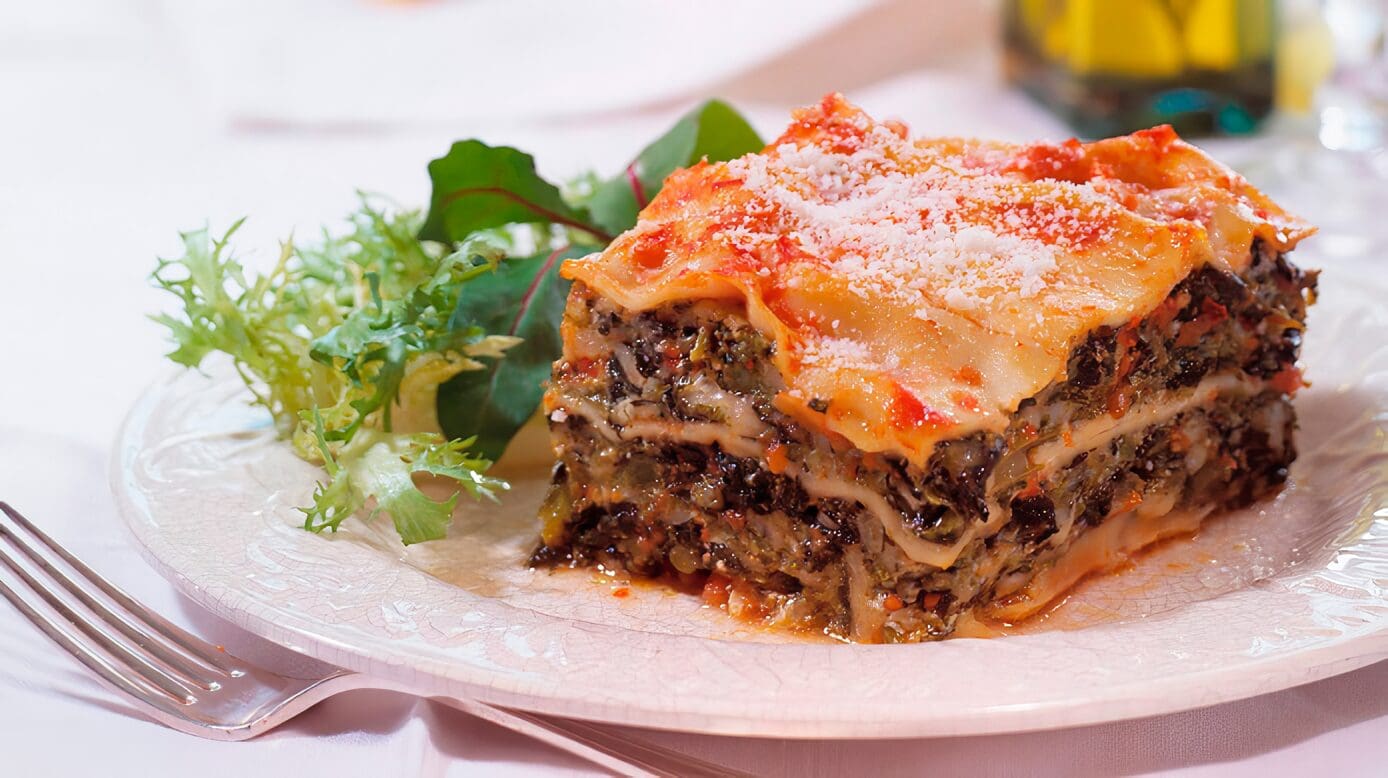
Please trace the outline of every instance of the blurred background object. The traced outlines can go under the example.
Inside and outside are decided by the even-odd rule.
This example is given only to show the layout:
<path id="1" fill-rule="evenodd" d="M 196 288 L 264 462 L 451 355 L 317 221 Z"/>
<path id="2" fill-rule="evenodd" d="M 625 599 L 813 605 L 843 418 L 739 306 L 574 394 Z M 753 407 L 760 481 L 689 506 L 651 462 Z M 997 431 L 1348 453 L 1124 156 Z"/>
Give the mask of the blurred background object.
<path id="1" fill-rule="evenodd" d="M 1331 256 L 1363 255 L 1388 241 L 1388 222 L 1379 217 L 1388 179 L 1388 0 L 1002 0 L 1002 63 L 1004 78 L 1060 118 L 1082 137 L 1104 137 L 1168 122 L 1185 136 L 1253 136 L 1243 141 L 1202 141 L 1278 200 L 1322 227 L 1321 249 Z"/>
<path id="2" fill-rule="evenodd" d="M 1295 115 L 1309 115 L 1312 110 L 1315 93 L 1334 68 L 1335 57 L 1333 37 L 1321 11 L 1321 0 L 1281 0 L 1279 11 L 1279 39 L 1275 61 L 1276 103 L 1279 110 Z"/>
<path id="3" fill-rule="evenodd" d="M 1388 42 L 1384 39 L 1388 28 L 1388 0 L 1323 0 L 1324 22 L 1332 37 L 1334 69 L 1321 89 L 1316 102 L 1320 121 L 1318 137 L 1324 148 L 1338 151 L 1361 152 L 1382 151 L 1388 144 Z"/>
<path id="4" fill-rule="evenodd" d="M 1272 110 L 1274 93 L 1274 56 L 1277 33 L 1275 2 L 1268 0 L 1007 0 L 1004 17 L 1007 78 L 1063 117 L 1081 136 L 1103 137 L 1164 123 L 1187 135 L 1251 133 Z"/>
<path id="5" fill-rule="evenodd" d="M 1315 244 L 1326 257 L 1355 257 L 1375 259 L 1388 239 L 1388 220 L 1381 218 L 1388 189 L 1388 0 L 1283 0 L 1286 19 L 1277 67 L 1287 75 L 1279 78 L 1280 115 L 1264 138 L 1232 153 L 1230 161 L 1268 194 L 1317 224 L 1322 229 Z"/>
<path id="6" fill-rule="evenodd" d="M 438 0 L 415 2 L 372 0 L 161 0 L 159 13 L 173 32 L 194 77 L 204 86 L 200 97 L 209 111 L 246 128 L 298 128 L 360 131 L 457 122 L 491 116 L 513 121 L 615 112 L 690 94 L 714 81 L 751 69 L 763 59 L 843 23 L 863 10 L 862 0 L 758 0 L 706 0 L 696 3 L 651 3 L 644 0 L 590 0 L 586 2 L 551 2 L 547 0 Z"/>

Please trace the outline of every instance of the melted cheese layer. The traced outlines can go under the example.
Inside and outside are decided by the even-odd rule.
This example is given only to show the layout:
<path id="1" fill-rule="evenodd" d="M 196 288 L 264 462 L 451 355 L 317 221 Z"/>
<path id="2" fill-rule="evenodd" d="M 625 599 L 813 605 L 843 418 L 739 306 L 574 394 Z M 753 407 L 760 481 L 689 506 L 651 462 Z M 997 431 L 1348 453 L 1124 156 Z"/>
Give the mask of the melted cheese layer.
<path id="1" fill-rule="evenodd" d="M 1237 273 L 1246 266 L 1254 237 L 1286 251 L 1313 229 L 1275 206 L 1240 177 L 1162 128 L 1092 143 L 1013 145 L 956 139 L 909 140 L 901 124 L 877 121 L 833 94 L 818 105 L 796 113 L 791 127 L 765 150 L 728 163 L 702 164 L 672 174 L 635 226 L 599 254 L 566 262 L 562 272 L 630 310 L 646 310 L 675 300 L 722 299 L 745 305 L 749 321 L 776 343 L 775 361 L 787 385 L 776 405 L 809 425 L 841 435 L 865 451 L 890 451 L 923 465 L 937 442 L 982 429 L 1000 432 L 1021 401 L 1063 377 L 1068 353 L 1085 335 L 1100 325 L 1118 325 L 1147 314 L 1192 270 L 1210 263 Z"/>

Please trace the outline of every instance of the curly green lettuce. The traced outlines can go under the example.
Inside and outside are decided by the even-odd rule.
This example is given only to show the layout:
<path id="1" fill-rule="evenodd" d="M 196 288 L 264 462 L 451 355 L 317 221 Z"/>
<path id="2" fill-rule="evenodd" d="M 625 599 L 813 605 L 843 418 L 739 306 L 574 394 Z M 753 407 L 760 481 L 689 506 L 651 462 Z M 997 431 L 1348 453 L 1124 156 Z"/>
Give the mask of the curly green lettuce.
<path id="1" fill-rule="evenodd" d="M 168 329 L 176 348 L 167 356 L 179 364 L 198 368 L 211 352 L 227 353 L 256 404 L 265 408 L 302 458 L 322 464 L 328 475 L 304 509 L 306 530 L 336 530 L 345 518 L 363 508 L 389 516 L 406 544 L 443 537 L 459 493 L 439 502 L 416 487 L 413 476 L 423 472 L 452 482 L 473 496 L 490 496 L 508 485 L 484 474 L 492 462 L 468 451 L 470 440 L 449 440 L 436 431 L 396 430 L 393 415 L 401 408 L 422 409 L 427 427 L 437 386 L 462 371 L 483 369 L 483 359 L 498 359 L 520 339 L 486 333 L 480 326 L 451 320 L 466 284 L 507 260 L 505 240 L 494 234 L 480 233 L 453 250 L 416 239 L 421 215 L 408 211 L 389 213 L 364 196 L 345 233 L 307 245 L 286 241 L 271 272 L 250 277 L 229 246 L 240 222 L 216 239 L 205 229 L 183 234 L 183 256 L 159 261 L 153 281 L 180 299 L 181 313 L 153 317 Z"/>
<path id="2" fill-rule="evenodd" d="M 229 246 L 241 222 L 216 238 L 207 228 L 183 234 L 183 256 L 159 261 L 152 280 L 177 298 L 180 310 L 152 317 L 170 332 L 173 362 L 195 369 L 214 351 L 228 356 L 255 403 L 265 408 L 300 457 L 322 466 L 326 476 L 303 511 L 306 530 L 335 532 L 349 515 L 388 516 L 407 545 L 443 537 L 460 494 L 491 498 L 508 484 L 485 473 L 541 403 L 544 382 L 562 346 L 558 330 L 569 288 L 559 271 L 564 260 L 598 250 L 631 225 L 671 171 L 703 159 L 724 160 L 760 149 L 762 142 L 747 122 L 725 103 L 711 101 L 693 110 L 609 179 L 586 173 L 563 188 L 541 177 L 531 156 L 514 148 L 462 140 L 428 166 L 433 190 L 427 217 L 364 197 L 340 234 L 326 231 L 314 242 L 284 241 L 274 267 L 266 274 L 249 275 Z M 457 486 L 448 500 L 430 499 L 414 482 L 422 474 Z"/>

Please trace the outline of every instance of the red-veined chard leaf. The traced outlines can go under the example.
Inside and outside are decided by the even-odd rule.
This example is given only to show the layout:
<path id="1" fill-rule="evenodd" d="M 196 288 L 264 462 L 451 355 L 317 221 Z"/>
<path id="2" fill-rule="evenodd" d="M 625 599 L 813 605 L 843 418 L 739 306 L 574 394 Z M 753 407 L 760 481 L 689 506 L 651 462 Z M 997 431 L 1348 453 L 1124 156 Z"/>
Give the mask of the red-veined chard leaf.
<path id="1" fill-rule="evenodd" d="M 570 283 L 559 277 L 559 267 L 564 259 L 584 255 L 587 249 L 566 248 L 529 257 L 504 260 L 495 271 L 472 280 L 454 310 L 451 323 L 461 330 L 476 326 L 489 333 L 522 337 L 523 342 L 508 349 L 504 358 L 488 363 L 485 369 L 460 373 L 439 387 L 436 406 L 441 427 L 449 438 L 476 437 L 472 450 L 492 459 L 498 458 L 518 429 L 529 419 L 539 405 L 553 363 L 561 351 L 559 328 Z"/>
<path id="2" fill-rule="evenodd" d="M 667 132 L 648 146 L 619 174 L 600 183 L 587 203 L 593 223 L 610 234 L 618 234 L 634 226 L 639 212 L 661 188 L 666 177 L 676 169 L 690 166 L 705 158 L 711 161 L 723 161 L 761 150 L 765 144 L 746 119 L 724 101 L 711 100 L 687 113 Z"/>
<path id="3" fill-rule="evenodd" d="M 494 147 L 474 139 L 455 142 L 446 155 L 430 162 L 428 169 L 432 184 L 430 209 L 419 236 L 423 239 L 447 243 L 460 242 L 476 232 L 511 224 L 560 224 L 584 231 L 606 243 L 612 236 L 592 224 L 587 215 L 565 202 L 556 186 L 537 174 L 532 156 L 511 147 Z"/>

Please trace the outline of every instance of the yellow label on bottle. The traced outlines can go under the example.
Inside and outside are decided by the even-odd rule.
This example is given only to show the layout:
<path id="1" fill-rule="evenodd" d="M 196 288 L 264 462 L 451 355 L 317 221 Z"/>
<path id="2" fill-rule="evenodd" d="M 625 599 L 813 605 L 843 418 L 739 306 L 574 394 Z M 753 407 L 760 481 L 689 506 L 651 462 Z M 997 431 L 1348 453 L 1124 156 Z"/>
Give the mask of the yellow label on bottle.
<path id="1" fill-rule="evenodd" d="M 1237 0 L 1197 0 L 1185 22 L 1184 29 L 1185 50 L 1192 66 L 1212 70 L 1229 70 L 1239 61 L 1237 17 Z"/>
<path id="2" fill-rule="evenodd" d="M 1173 17 L 1159 0 L 1071 0 L 1066 14 L 1068 23 L 1069 65 L 1073 72 L 1086 75 L 1099 74 L 1150 78 L 1171 77 L 1180 74 L 1184 65 L 1180 34 Z"/>

